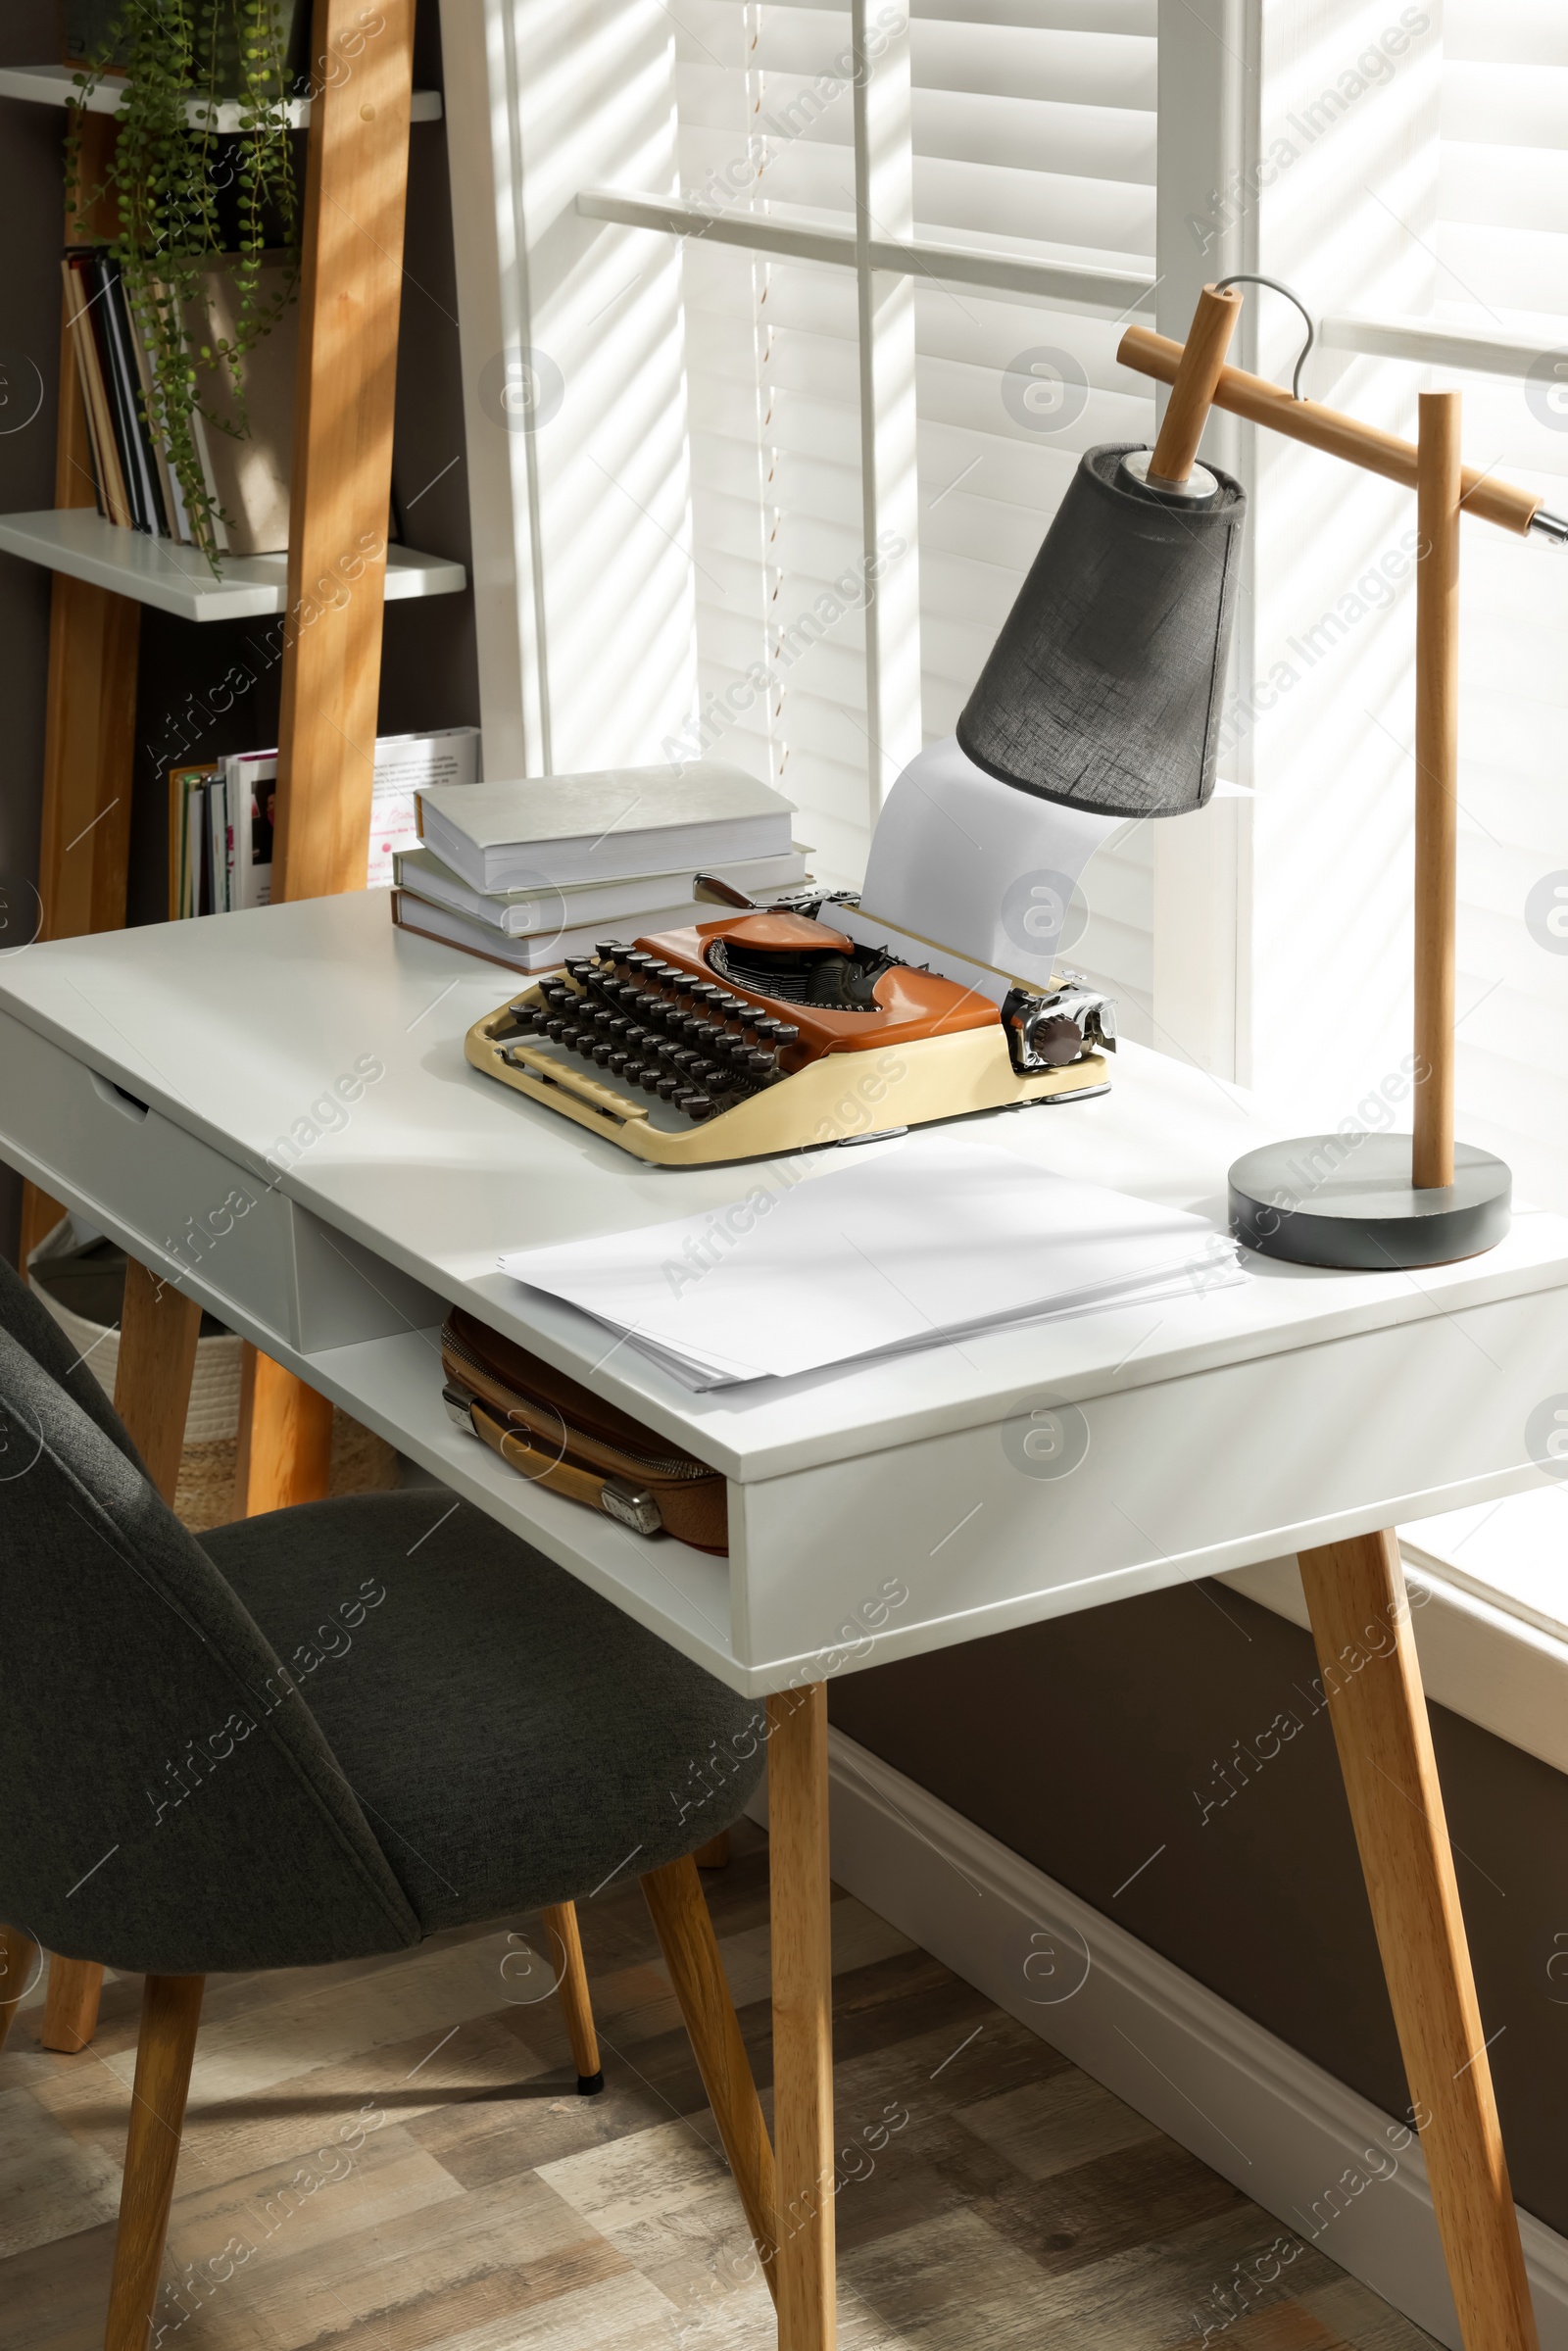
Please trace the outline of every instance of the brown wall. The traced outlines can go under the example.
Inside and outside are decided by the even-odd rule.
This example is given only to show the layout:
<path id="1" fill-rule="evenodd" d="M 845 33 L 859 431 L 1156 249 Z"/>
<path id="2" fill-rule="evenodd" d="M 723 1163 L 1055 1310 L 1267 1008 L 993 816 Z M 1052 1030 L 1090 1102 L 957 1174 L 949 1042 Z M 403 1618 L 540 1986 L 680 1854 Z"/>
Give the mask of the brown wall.
<path id="1" fill-rule="evenodd" d="M 1327 1718 L 1312 1686 L 1317 1667 L 1309 1635 L 1218 1584 L 1205 1581 L 846 1677 L 829 1686 L 833 1724 L 1391 2114 L 1406 2110 L 1407 2094 Z M 1505 2028 L 1491 2053 L 1518 2202 L 1568 2235 L 1568 2168 L 1563 2159 L 1563 2116 L 1568 2107 L 1568 1984 L 1547 1976 L 1553 1950 L 1568 1950 L 1568 1779 L 1444 1708 L 1432 1708 L 1433 1728 L 1487 2033 Z M 1300 1723 L 1269 1761 L 1245 1756 L 1282 1712 Z"/>

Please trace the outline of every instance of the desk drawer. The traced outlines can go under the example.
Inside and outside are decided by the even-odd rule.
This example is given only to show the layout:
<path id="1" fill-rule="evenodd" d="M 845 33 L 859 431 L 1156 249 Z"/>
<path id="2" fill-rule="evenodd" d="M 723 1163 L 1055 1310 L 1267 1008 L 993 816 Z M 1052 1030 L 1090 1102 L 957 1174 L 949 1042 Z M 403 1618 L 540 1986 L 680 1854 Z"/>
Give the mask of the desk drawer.
<path id="1" fill-rule="evenodd" d="M 274 1188 L 274 1178 L 257 1175 L 10 1016 L 0 1012 L 0 1151 L 44 1187 L 110 1232 L 143 1262 L 186 1286 L 222 1319 L 227 1304 L 306 1354 L 426 1326 L 441 1320 L 445 1302 L 363 1249 Z"/>

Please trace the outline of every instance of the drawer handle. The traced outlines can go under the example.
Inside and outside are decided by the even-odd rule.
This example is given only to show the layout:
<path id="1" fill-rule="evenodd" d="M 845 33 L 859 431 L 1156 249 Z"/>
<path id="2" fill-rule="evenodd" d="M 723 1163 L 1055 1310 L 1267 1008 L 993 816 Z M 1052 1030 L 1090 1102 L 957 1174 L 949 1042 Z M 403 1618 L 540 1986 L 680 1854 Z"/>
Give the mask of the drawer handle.
<path id="1" fill-rule="evenodd" d="M 90 1084 L 102 1101 L 132 1122 L 139 1123 L 148 1116 L 150 1104 L 94 1071 L 89 1071 Z"/>

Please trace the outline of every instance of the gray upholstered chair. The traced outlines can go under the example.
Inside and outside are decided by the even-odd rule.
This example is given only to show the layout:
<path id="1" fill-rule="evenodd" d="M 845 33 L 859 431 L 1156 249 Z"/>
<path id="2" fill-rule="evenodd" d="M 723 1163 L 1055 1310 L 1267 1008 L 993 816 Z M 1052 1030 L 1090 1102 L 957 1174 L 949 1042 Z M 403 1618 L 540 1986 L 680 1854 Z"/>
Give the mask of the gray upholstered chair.
<path id="1" fill-rule="evenodd" d="M 0 1906 L 7 1979 L 0 1985 L 0 2038 L 37 1946 L 144 1975 L 145 1985 L 109 2321 L 107 2351 L 144 2351 L 156 2297 L 205 1975 L 298 1966 L 395 1952 L 442 1930 L 569 1903 L 630 1871 L 642 1880 L 753 2231 L 765 2248 L 773 2236 L 772 2159 L 692 1852 L 742 1809 L 761 1772 L 760 1713 L 475 1509 L 425 1492 L 329 1500 L 240 1522 L 196 1541 L 150 1487 L 120 1420 L 41 1306 L 0 1260 Z M 715 1787 L 714 1752 L 728 1760 L 720 1795 L 693 1808 L 692 1786 Z"/>

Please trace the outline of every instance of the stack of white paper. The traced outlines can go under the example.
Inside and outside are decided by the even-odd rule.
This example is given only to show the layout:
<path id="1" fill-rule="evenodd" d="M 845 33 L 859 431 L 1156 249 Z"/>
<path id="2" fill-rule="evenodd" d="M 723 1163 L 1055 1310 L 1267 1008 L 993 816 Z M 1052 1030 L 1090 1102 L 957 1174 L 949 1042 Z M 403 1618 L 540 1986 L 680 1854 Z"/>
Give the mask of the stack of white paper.
<path id="1" fill-rule="evenodd" d="M 1202 1217 L 1051 1174 L 995 1146 L 929 1132 L 887 1147 L 865 1147 L 827 1170 L 802 1159 L 771 1167 L 728 1206 L 623 1234 L 506 1255 L 501 1266 L 525 1284 L 574 1304 L 697 1389 L 793 1374 L 963 1338 L 1006 1322 L 1168 1298 L 1243 1281 L 1235 1243 Z"/>

